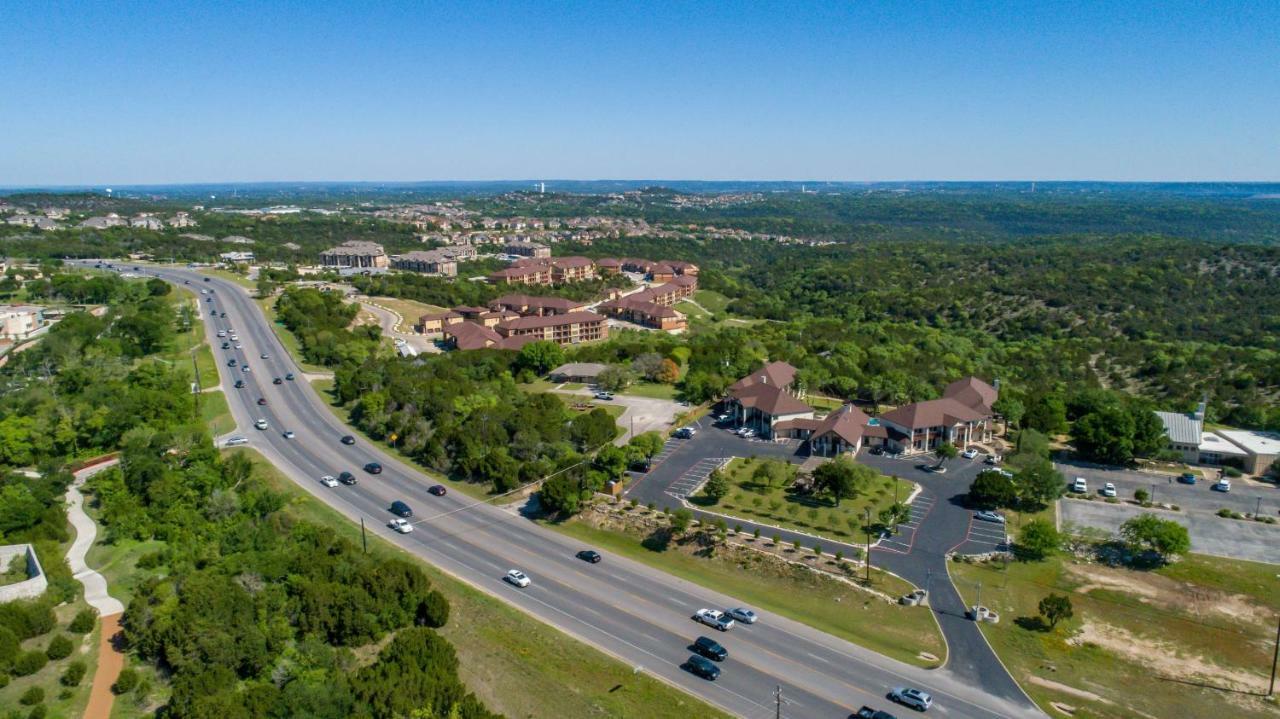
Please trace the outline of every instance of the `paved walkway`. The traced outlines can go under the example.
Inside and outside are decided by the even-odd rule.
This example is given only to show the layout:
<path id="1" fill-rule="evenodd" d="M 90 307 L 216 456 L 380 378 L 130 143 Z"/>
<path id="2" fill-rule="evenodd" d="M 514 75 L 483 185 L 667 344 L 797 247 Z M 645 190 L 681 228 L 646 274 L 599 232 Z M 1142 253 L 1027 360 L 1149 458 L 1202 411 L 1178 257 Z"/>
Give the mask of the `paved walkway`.
<path id="1" fill-rule="evenodd" d="M 105 577 L 87 566 L 85 559 L 96 538 L 97 530 L 96 524 L 83 510 L 84 497 L 79 489 L 90 476 L 119 463 L 117 458 L 77 471 L 74 480 L 67 490 L 68 519 L 76 531 L 76 537 L 67 554 L 67 560 L 74 577 L 84 585 L 86 602 L 97 610 L 102 621 L 99 658 L 92 682 L 90 698 L 85 713 L 85 719 L 109 719 L 115 696 L 110 691 L 124 664 L 124 655 L 117 649 L 115 639 L 119 632 L 119 622 L 125 607 L 120 601 L 110 595 Z"/>

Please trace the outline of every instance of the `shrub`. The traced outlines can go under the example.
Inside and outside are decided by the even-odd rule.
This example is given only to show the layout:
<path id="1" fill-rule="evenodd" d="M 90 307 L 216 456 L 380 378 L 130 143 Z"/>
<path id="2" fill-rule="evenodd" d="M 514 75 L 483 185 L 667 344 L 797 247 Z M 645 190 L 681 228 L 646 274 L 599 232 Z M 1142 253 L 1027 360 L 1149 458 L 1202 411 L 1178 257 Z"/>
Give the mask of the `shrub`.
<path id="1" fill-rule="evenodd" d="M 757 540 L 760 538 L 761 532 L 759 527 L 755 527 L 753 531 L 753 538 Z"/>
<path id="2" fill-rule="evenodd" d="M 0 668 L 6 667 L 10 666 L 20 651 L 20 642 L 16 635 L 6 627 L 0 626 Z"/>
<path id="3" fill-rule="evenodd" d="M 82 680 L 87 670 L 87 664 L 82 660 L 77 659 L 70 662 L 59 681 L 65 686 L 71 687 L 78 686 Z"/>
<path id="4" fill-rule="evenodd" d="M 39 704 L 31 708 L 33 709 L 27 714 L 27 719 L 43 719 L 47 716 L 48 710 L 47 705 L 43 704 Z"/>
<path id="5" fill-rule="evenodd" d="M 1229 508 L 1224 507 L 1218 510 L 1216 514 L 1220 517 L 1227 518 L 1231 518 L 1233 513 Z"/>
<path id="6" fill-rule="evenodd" d="M 422 599 L 417 608 L 416 621 L 417 625 L 439 628 L 444 626 L 448 621 L 450 610 L 450 606 L 446 598 L 437 591 L 432 590 Z"/>
<path id="7" fill-rule="evenodd" d="M 772 537 L 772 542 L 774 546 L 779 546 L 781 542 L 781 538 L 780 534 L 775 533 Z"/>
<path id="8" fill-rule="evenodd" d="M 9 684 L 11 680 L 10 676 L 6 673 L 0 672 L 0 689 L 4 688 Z"/>
<path id="9" fill-rule="evenodd" d="M 31 686 L 19 697 L 19 702 L 26 706 L 30 706 L 42 703 L 45 697 L 45 692 L 43 688 L 36 686 Z"/>
<path id="10" fill-rule="evenodd" d="M 1143 489 L 1137 489 L 1134 493 L 1134 499 L 1141 504 L 1146 503 L 1149 499 L 1150 496 L 1147 490 Z"/>
<path id="11" fill-rule="evenodd" d="M 77 634 L 85 634 L 91 632 L 96 624 L 97 618 L 97 614 L 95 610 L 91 608 L 86 608 L 78 612 L 68 626 L 68 631 Z"/>
<path id="12" fill-rule="evenodd" d="M 739 523 L 734 525 L 734 533 L 739 536 L 743 530 L 743 526 Z"/>
<path id="13" fill-rule="evenodd" d="M 64 634 L 57 634 L 50 642 L 46 650 L 47 657 L 51 660 L 57 660 L 62 659 L 70 655 L 74 649 L 74 645 L 70 639 Z"/>
<path id="14" fill-rule="evenodd" d="M 45 653 L 37 651 L 29 651 L 20 653 L 14 662 L 13 669 L 13 673 L 18 676 L 27 676 L 35 673 L 39 671 L 46 665 L 48 660 Z"/>
<path id="15" fill-rule="evenodd" d="M 835 554 L 834 557 L 837 563 L 843 563 L 844 557 L 843 551 L 838 550 Z"/>
<path id="16" fill-rule="evenodd" d="M 139 678 L 137 671 L 129 667 L 122 669 L 116 681 L 111 688 L 116 695 L 126 694 L 137 686 Z"/>
<path id="17" fill-rule="evenodd" d="M 1223 467 L 1223 474 L 1227 477 L 1233 478 L 1237 478 L 1242 476 L 1242 472 L 1238 469 L 1230 466 Z"/>

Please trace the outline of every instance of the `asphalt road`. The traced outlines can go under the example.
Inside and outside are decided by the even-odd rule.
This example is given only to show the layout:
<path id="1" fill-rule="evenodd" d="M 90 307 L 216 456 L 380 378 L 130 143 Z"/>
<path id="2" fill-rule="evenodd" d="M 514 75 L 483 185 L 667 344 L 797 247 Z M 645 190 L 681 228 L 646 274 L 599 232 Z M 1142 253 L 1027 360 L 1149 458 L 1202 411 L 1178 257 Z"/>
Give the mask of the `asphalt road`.
<path id="1" fill-rule="evenodd" d="M 453 494 L 439 499 L 425 492 L 434 481 L 362 441 L 347 447 L 337 440 L 349 432 L 302 380 L 273 385 L 271 379 L 291 371 L 302 376 L 247 293 L 232 283 L 179 269 L 145 267 L 143 271 L 175 282 L 217 291 L 214 303 L 201 302 L 207 333 L 239 432 L 292 480 L 343 514 L 468 583 L 577 638 L 735 715 L 762 718 L 773 716 L 773 689 L 782 686 L 785 717 L 844 717 L 863 704 L 890 709 L 883 695 L 892 686 L 906 684 L 924 688 L 935 696 L 934 714 L 952 717 L 1014 717 L 1042 715 L 1031 706 L 985 692 L 946 671 L 928 671 L 897 662 L 794 621 L 764 613 L 759 623 L 716 636 L 731 652 L 719 681 L 705 682 L 680 669 L 693 638 L 707 632 L 689 619 L 697 608 L 739 606 L 736 600 L 623 558 L 606 555 L 602 563 L 591 566 L 574 558 L 581 545 L 506 511 Z M 386 528 L 389 504 L 399 498 L 415 509 L 414 532 L 402 536 Z M 361 481 L 356 487 L 324 488 L 317 479 L 344 470 L 355 472 Z M 234 327 L 245 349 L 222 352 L 215 331 Z M 501 581 L 506 570 L 520 567 L 532 578 L 532 585 L 521 591 Z M 386 470 L 375 478 L 359 469 L 370 460 L 380 461 Z M 248 374 L 225 366 L 229 354 L 253 369 Z M 271 424 L 266 432 L 250 428 L 259 416 Z M 227 312 L 226 321 L 209 316 L 209 309 Z M 245 389 L 232 389 L 235 379 L 245 379 Z M 292 441 L 281 435 L 288 428 L 298 434 Z M 257 397 L 267 397 L 269 405 L 256 407 Z"/>
<path id="2" fill-rule="evenodd" d="M 945 475 L 922 471 L 921 465 L 932 462 L 928 457 L 892 459 L 863 452 L 856 459 L 885 473 L 915 482 L 922 488 L 911 503 L 912 517 L 896 534 L 872 545 L 872 562 L 929 591 L 929 604 L 946 638 L 949 653 L 946 664 L 939 670 L 970 686 L 1014 704 L 1027 704 L 1026 697 L 996 656 L 974 622 L 966 618 L 964 603 L 948 574 L 946 554 L 953 551 L 974 554 L 992 551 L 1003 544 L 998 527 L 973 519 L 974 512 L 963 502 L 973 478 L 985 467 L 978 460 L 950 459 Z M 704 419 L 696 436 L 688 440 L 671 439 L 646 475 L 638 475 L 624 496 L 644 504 L 653 503 L 658 507 L 680 507 L 680 497 L 692 494 L 713 467 L 725 458 L 760 456 L 800 463 L 807 457 L 796 454 L 800 443 L 742 439 Z M 727 519 L 729 526 L 740 524 L 747 533 L 759 528 L 764 537 L 778 536 L 786 544 L 797 540 L 810 547 L 818 537 L 741 518 Z M 820 540 L 827 552 L 864 548 L 864 543 L 853 540 L 841 543 L 825 538 Z M 714 521 L 716 514 L 691 506 L 694 515 Z"/>

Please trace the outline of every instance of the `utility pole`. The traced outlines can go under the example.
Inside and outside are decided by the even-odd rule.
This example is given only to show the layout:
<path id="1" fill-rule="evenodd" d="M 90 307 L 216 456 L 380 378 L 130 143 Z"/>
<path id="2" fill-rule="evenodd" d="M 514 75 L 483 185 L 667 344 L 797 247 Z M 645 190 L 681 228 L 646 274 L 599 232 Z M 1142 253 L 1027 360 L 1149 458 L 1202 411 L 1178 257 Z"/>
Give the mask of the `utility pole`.
<path id="1" fill-rule="evenodd" d="M 1260 516 L 1260 512 L 1261 496 L 1256 498 L 1255 514 L 1254 512 L 1255 518 Z"/>
<path id="2" fill-rule="evenodd" d="M 781 719 L 782 693 L 781 686 L 777 685 L 774 693 L 775 699 L 775 719 Z"/>
<path id="3" fill-rule="evenodd" d="M 1150 502 L 1155 505 L 1155 500 L 1156 484 L 1153 483 L 1151 486 L 1151 493 Z"/>
<path id="4" fill-rule="evenodd" d="M 1274 696 L 1277 670 L 1277 664 L 1280 659 L 1280 616 L 1277 619 L 1277 633 L 1273 653 L 1273 661 L 1268 696 Z"/>
<path id="5" fill-rule="evenodd" d="M 975 607 L 981 606 L 981 594 L 982 584 L 979 580 L 976 585 L 976 596 Z M 976 611 L 975 614 L 976 617 Z"/>
<path id="6" fill-rule="evenodd" d="M 871 583 L 871 530 L 870 507 L 865 507 L 866 527 L 866 555 L 865 559 L 866 569 L 866 582 L 869 587 Z"/>
<path id="7" fill-rule="evenodd" d="M 360 520 L 361 524 L 361 531 L 363 548 L 363 552 L 367 555 L 367 534 L 366 534 L 364 518 L 362 516 Z"/>

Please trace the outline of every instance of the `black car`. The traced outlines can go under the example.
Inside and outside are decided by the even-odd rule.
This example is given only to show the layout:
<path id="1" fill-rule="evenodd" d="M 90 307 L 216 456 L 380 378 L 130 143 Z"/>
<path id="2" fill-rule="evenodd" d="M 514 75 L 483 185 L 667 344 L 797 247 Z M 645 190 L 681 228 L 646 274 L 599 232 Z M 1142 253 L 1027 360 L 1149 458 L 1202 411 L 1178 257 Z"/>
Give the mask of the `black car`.
<path id="1" fill-rule="evenodd" d="M 245 387 L 245 384 L 243 380 L 237 380 L 234 385 L 235 389 L 240 389 Z"/>
<path id="2" fill-rule="evenodd" d="M 354 436 L 350 435 L 346 435 L 341 438 L 341 443 L 345 445 L 355 445 L 355 440 Z"/>
<path id="3" fill-rule="evenodd" d="M 601 555 L 597 552 L 593 550 L 584 550 L 577 552 L 576 557 L 593 564 L 601 561 Z"/>
<path id="4" fill-rule="evenodd" d="M 863 706 L 853 715 L 853 719 L 896 719 L 895 716 L 887 712 L 873 709 L 867 706 Z"/>
<path id="5" fill-rule="evenodd" d="M 724 661 L 728 654 L 726 649 L 717 642 L 707 637 L 699 636 L 692 645 L 693 651 L 709 659 L 716 661 Z"/>
<path id="6" fill-rule="evenodd" d="M 230 349 L 230 343 L 228 342 L 223 342 L 221 346 L 222 349 Z"/>
<path id="7" fill-rule="evenodd" d="M 226 313 L 224 312 L 220 312 L 219 314 L 219 318 L 226 318 Z"/>
<path id="8" fill-rule="evenodd" d="M 381 464 L 377 462 L 370 462 L 363 466 L 365 471 L 371 474 L 380 474 L 383 470 Z"/>
<path id="9" fill-rule="evenodd" d="M 721 669 L 711 661 L 701 656 L 695 655 L 691 655 L 683 667 L 683 668 L 697 676 L 709 680 L 714 681 L 721 674 Z"/>
<path id="10" fill-rule="evenodd" d="M 278 377 L 277 377 L 273 379 L 273 384 L 276 385 L 281 385 L 282 383 L 282 379 Z"/>
<path id="11" fill-rule="evenodd" d="M 237 366 L 238 362 L 235 358 L 232 358 L 228 360 L 227 365 L 229 367 L 233 367 Z"/>
<path id="12" fill-rule="evenodd" d="M 210 278 L 207 277 L 202 280 L 205 282 L 210 282 Z"/>
<path id="13" fill-rule="evenodd" d="M 431 486 L 428 490 L 429 493 L 435 496 L 444 496 L 447 494 L 447 490 L 445 486 L 439 484 Z"/>
<path id="14" fill-rule="evenodd" d="M 285 375 L 285 379 L 289 381 L 293 381 L 295 379 L 295 375 L 294 374 L 290 372 Z"/>
<path id="15" fill-rule="evenodd" d="M 260 406 L 264 406 L 267 404 L 267 400 L 264 398 L 259 398 L 256 403 Z"/>
<path id="16" fill-rule="evenodd" d="M 343 471 L 337 477 L 338 481 L 346 485 L 353 485 L 357 484 L 357 478 L 350 471 Z"/>
<path id="17" fill-rule="evenodd" d="M 405 502 L 397 500 L 392 503 L 389 509 L 392 513 L 403 518 L 408 518 L 413 516 L 413 513 L 411 509 Z"/>

